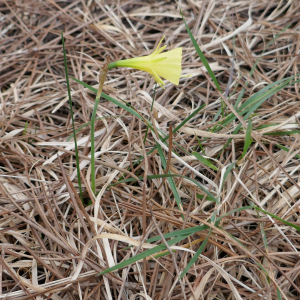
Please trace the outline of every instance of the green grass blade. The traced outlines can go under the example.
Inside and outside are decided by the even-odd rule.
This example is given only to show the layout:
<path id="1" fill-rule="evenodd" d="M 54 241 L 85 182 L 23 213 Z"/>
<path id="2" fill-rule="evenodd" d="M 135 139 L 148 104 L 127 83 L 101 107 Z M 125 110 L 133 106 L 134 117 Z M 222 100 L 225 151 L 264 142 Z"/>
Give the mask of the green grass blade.
<path id="1" fill-rule="evenodd" d="M 128 259 L 127 260 L 120 263 L 99 273 L 99 275 L 101 275 L 114 271 L 118 269 L 123 268 L 142 259 L 166 249 L 166 245 L 165 244 L 161 244 L 161 245 L 155 247 L 151 249 L 147 250 Z M 178 243 L 187 237 L 188 236 L 180 236 L 166 242 L 170 246 L 174 245 L 174 244 Z"/>
<path id="2" fill-rule="evenodd" d="M 282 300 L 282 298 L 279 290 L 276 286 L 276 290 L 277 298 L 280 300 Z"/>
<path id="3" fill-rule="evenodd" d="M 268 249 L 268 245 L 265 231 L 263 222 L 260 222 L 261 229 L 261 233 L 263 242 L 265 249 Z M 258 217 L 259 219 L 261 218 L 259 213 L 257 210 Z"/>
<path id="4" fill-rule="evenodd" d="M 205 196 L 201 194 L 197 194 L 196 196 L 197 198 L 202 200 L 202 198 L 203 200 Z M 208 196 L 206 196 L 205 200 L 206 198 L 206 201 L 214 201 L 214 199 Z"/>
<path id="5" fill-rule="evenodd" d="M 288 79 L 278 86 L 274 86 L 275 82 L 268 86 L 272 86 L 272 88 L 268 90 L 267 90 L 262 94 L 261 95 L 260 91 L 256 93 L 251 97 L 252 99 L 252 103 L 249 103 L 248 107 L 247 107 L 242 111 L 239 110 L 238 112 L 240 116 L 244 115 L 243 120 L 247 120 L 255 110 L 263 104 L 263 103 L 277 92 L 289 84 L 292 79 L 293 78 L 288 78 Z M 234 120 L 235 120 L 236 116 L 232 113 L 226 118 L 225 122 L 222 122 L 222 126 L 226 126 Z M 241 122 L 237 126 L 233 132 L 233 134 L 237 134 L 242 126 Z M 225 144 L 222 151 L 220 152 L 219 156 L 220 156 L 223 150 L 228 146 L 232 139 L 229 139 Z M 258 97 L 252 97 L 256 95 Z M 222 128 L 224 127 L 220 127 L 219 130 Z M 281 79 L 280 82 L 282 81 Z"/>
<path id="6" fill-rule="evenodd" d="M 205 155 L 206 155 L 205 151 L 202 145 L 202 144 L 197 136 L 196 137 L 197 141 L 199 146 L 201 150 L 204 154 Z"/>
<path id="7" fill-rule="evenodd" d="M 210 229 L 210 227 L 206 225 L 199 225 L 201 226 L 197 226 L 180 230 L 174 231 L 164 234 L 163 235 L 165 239 L 171 238 L 173 237 L 184 236 L 186 237 L 196 233 L 199 232 Z M 218 217 L 215 222 L 215 226 L 219 227 L 219 224 L 223 218 L 237 212 L 248 209 L 252 209 L 255 207 L 253 206 L 247 206 L 245 207 L 241 207 Z M 149 243 L 155 242 L 161 240 L 161 236 L 158 235 L 147 240 L 146 242 Z"/>
<path id="8" fill-rule="evenodd" d="M 149 122 L 144 118 L 134 109 L 130 106 L 128 106 L 124 103 L 121 102 L 102 92 L 101 94 L 101 98 L 102 97 L 118 106 L 122 108 L 143 121 L 146 125 L 148 127 L 154 132 L 153 126 L 152 125 L 150 121 Z M 71 79 L 75 80 L 78 83 L 82 85 L 87 88 L 93 92 L 97 93 L 97 89 L 96 89 L 81 81 L 74 78 Z M 159 136 L 160 138 L 163 142 L 167 140 L 168 138 L 168 136 L 167 135 L 164 139 L 160 136 Z M 184 151 L 186 152 L 180 145 L 176 144 L 178 146 Z M 138 162 L 144 158 L 142 156 Z M 148 155 L 150 154 L 149 152 Z"/>
<path id="9" fill-rule="evenodd" d="M 217 226 L 218 227 L 220 222 L 222 219 L 223 218 L 232 214 L 236 212 L 237 212 L 249 209 L 253 209 L 255 207 L 253 206 L 244 206 L 246 207 L 241 207 L 237 209 L 234 209 L 234 210 L 227 213 L 223 215 L 222 215 L 216 219 L 215 226 Z"/>
<path id="10" fill-rule="evenodd" d="M 127 111 L 143 121 L 144 121 L 149 128 L 154 131 L 152 127 L 150 121 L 149 123 L 138 113 L 132 108 L 121 102 L 117 100 L 102 92 L 101 97 L 102 97 Z M 172 132 L 173 135 L 192 118 L 201 110 L 205 107 L 205 103 L 197 109 L 189 116 L 178 125 Z M 97 93 L 97 89 L 96 89 L 85 83 L 75 78 L 71 77 L 75 81 L 91 91 L 95 93 Z M 167 135 L 163 138 L 161 138 L 161 141 L 164 142 L 168 140 L 169 139 L 169 135 Z M 158 148 L 155 146 L 146 154 L 148 155 L 150 154 Z M 140 161 L 144 159 L 143 155 L 136 163 L 136 164 L 140 162 Z"/>
<path id="11" fill-rule="evenodd" d="M 245 138 L 244 147 L 242 155 L 240 159 L 242 159 L 246 154 L 253 140 L 251 137 L 252 125 L 251 118 L 249 118 L 248 126 L 247 126 Z"/>
<path id="12" fill-rule="evenodd" d="M 222 111 L 223 108 L 221 107 L 215 115 L 212 121 L 212 123 L 216 122 L 219 116 L 221 115 Z"/>
<path id="13" fill-rule="evenodd" d="M 265 133 L 262 135 L 267 135 L 282 136 L 292 134 L 299 134 L 300 132 L 300 130 L 291 130 L 289 131 L 283 131 L 271 132 Z"/>
<path id="14" fill-rule="evenodd" d="M 205 248 L 208 241 L 210 235 L 212 231 L 212 229 L 210 229 L 208 234 L 205 240 L 204 240 L 199 248 L 187 265 L 185 269 L 183 271 L 180 276 L 180 278 L 181 280 L 188 271 L 191 267 L 196 261 Z"/>
<path id="15" fill-rule="evenodd" d="M 75 132 L 75 128 L 73 112 L 71 96 L 68 71 L 67 64 L 67 62 L 65 46 L 63 34 L 62 30 L 61 32 L 62 44 L 63 48 L 64 60 L 65 71 L 66 79 L 68 94 L 70 110 L 72 122 L 73 131 L 74 135 L 74 139 L 76 158 L 76 166 L 77 170 L 78 184 L 79 186 L 80 196 L 83 203 L 83 197 L 81 184 L 80 169 L 79 154 L 77 145 L 77 141 Z"/>
<path id="16" fill-rule="evenodd" d="M 235 162 L 234 162 L 230 164 L 227 168 L 224 174 L 223 178 L 222 187 L 228 175 L 231 171 L 235 165 L 237 163 Z"/>
<path id="17" fill-rule="evenodd" d="M 169 183 L 170 187 L 172 191 L 177 205 L 179 209 L 179 210 L 183 210 L 183 207 L 181 199 L 178 192 L 173 178 L 172 177 L 168 177 L 167 179 Z M 158 151 L 159 155 L 161 159 L 161 161 L 164 169 L 165 171 L 167 166 L 167 162 L 166 160 L 162 149 L 159 143 L 156 144 Z M 168 174 L 171 174 L 169 170 Z"/>
<path id="18" fill-rule="evenodd" d="M 26 135 L 26 133 L 28 126 L 28 121 L 26 121 L 23 133 L 23 135 Z"/>
<path id="19" fill-rule="evenodd" d="M 272 40 L 268 42 L 266 46 L 259 57 L 256 60 L 249 73 L 250 77 L 253 75 L 254 71 L 255 70 L 260 59 L 267 49 L 269 45 L 271 45 L 288 27 L 290 27 L 290 24 L 285 27 L 277 34 L 275 36 Z M 239 104 L 242 99 L 243 96 L 249 83 L 250 79 L 248 79 L 245 84 L 245 87 L 243 87 L 239 94 L 238 98 L 234 106 L 235 109 Z"/>
<path id="20" fill-rule="evenodd" d="M 208 167 L 216 171 L 218 171 L 218 168 L 211 163 L 211 162 L 200 154 L 196 152 L 192 152 L 192 156 L 193 155 L 202 163 Z"/>
<path id="21" fill-rule="evenodd" d="M 281 79 L 266 86 L 254 94 L 241 105 L 238 109 L 238 111 L 240 111 L 247 107 L 252 106 L 255 102 L 269 94 L 273 94 L 274 89 L 276 91 L 277 91 L 289 84 L 291 80 L 292 80 L 296 77 L 295 76 L 291 76 L 291 77 Z M 282 88 L 281 86 L 282 84 Z"/>
<path id="22" fill-rule="evenodd" d="M 82 130 L 84 128 L 90 125 L 91 123 L 91 121 L 90 121 L 86 123 L 85 123 L 78 128 L 75 132 L 75 134 L 76 134 Z M 104 116 L 100 118 L 98 118 L 94 121 L 98 121 L 106 118 L 115 117 L 121 117 L 121 115 L 115 116 L 111 115 L 113 116 Z M 72 133 L 70 137 L 67 140 L 67 142 L 71 140 L 74 136 L 74 133 Z"/>
<path id="23" fill-rule="evenodd" d="M 172 130 L 172 134 L 174 134 L 183 126 L 192 118 L 201 110 L 205 107 L 205 104 L 196 109 L 191 115 L 190 115 L 185 119 L 176 127 Z M 155 146 L 146 154 L 149 155 L 157 149 L 157 146 Z M 162 142 L 166 142 L 169 138 L 169 135 L 166 135 L 165 137 L 161 139 Z M 144 159 L 143 155 L 136 163 L 137 164 Z"/>
<path id="24" fill-rule="evenodd" d="M 291 151 L 286 147 L 282 146 L 278 144 L 276 144 L 274 145 L 281 149 L 287 152 Z M 295 157 L 299 159 L 300 159 L 300 155 L 296 154 Z M 294 152 L 295 151 L 291 152 L 294 153 Z"/>
<path id="25" fill-rule="evenodd" d="M 219 202 L 205 187 L 201 185 L 198 181 L 180 174 L 160 174 L 158 175 L 150 175 L 146 177 L 149 179 L 154 179 L 168 177 L 181 177 L 194 183 L 209 196 L 213 199 L 214 202 L 219 203 Z M 125 179 L 111 185 L 112 186 L 122 183 L 133 182 L 137 181 L 136 180 L 135 178 L 127 178 L 129 179 Z M 143 178 L 143 176 L 137 177 L 142 180 Z"/>
<path id="26" fill-rule="evenodd" d="M 214 74 L 206 58 L 200 48 L 197 42 L 193 36 L 193 35 L 185 21 L 182 11 L 180 10 L 181 15 L 185 25 L 187 31 L 194 47 L 198 55 L 202 62 L 208 73 L 212 79 L 217 89 L 222 93 L 220 86 L 217 79 Z M 220 114 L 222 111 L 222 117 L 224 114 L 224 109 L 225 105 L 223 99 L 221 99 L 221 105 Z"/>
<path id="27" fill-rule="evenodd" d="M 282 218 L 278 217 L 277 216 L 262 209 L 256 206 L 255 205 L 255 209 L 259 211 L 263 212 L 263 213 L 268 215 L 275 219 L 280 221 L 286 225 L 294 228 L 298 231 L 300 232 L 300 226 L 298 225 L 296 225 L 287 221 L 283 220 Z"/>
<path id="28" fill-rule="evenodd" d="M 206 225 L 199 225 L 201 226 L 197 226 L 180 230 L 174 231 L 164 234 L 163 235 L 165 239 L 171 238 L 174 237 L 183 236 L 187 237 L 198 232 L 199 232 L 210 229 L 210 227 Z M 237 212 L 248 209 L 252 209 L 255 207 L 253 206 L 247 206 L 245 207 L 241 207 L 218 217 L 215 222 L 215 226 L 218 227 L 221 220 L 225 217 Z M 160 235 L 159 235 L 146 240 L 148 241 L 145 242 L 150 243 L 162 240 Z M 127 247 L 123 249 L 127 249 L 129 247 Z"/>
<path id="29" fill-rule="evenodd" d="M 185 119 L 176 127 L 172 130 L 172 134 L 174 134 L 183 126 L 192 118 L 201 110 L 205 107 L 205 104 L 196 109 L 191 115 L 190 115 Z M 146 154 L 149 155 L 157 149 L 157 146 L 155 146 Z M 166 142 L 169 138 L 169 135 L 166 135 L 165 137 L 161 139 L 162 142 Z M 135 164 L 136 165 L 140 163 L 144 158 L 143 156 L 139 158 Z"/>
<path id="30" fill-rule="evenodd" d="M 153 110 L 153 106 L 154 104 L 156 91 L 157 83 L 155 83 L 154 92 L 153 94 L 151 108 L 151 113 Z M 147 138 L 149 126 L 148 128 L 147 126 L 143 142 L 145 144 Z M 149 123 L 151 120 L 151 116 L 149 116 Z"/>
<path id="31" fill-rule="evenodd" d="M 102 97 L 118 106 L 122 108 L 143 121 L 144 121 L 144 118 L 138 113 L 135 110 L 123 103 L 102 92 L 101 94 L 101 98 Z M 70 77 L 78 83 L 89 89 L 91 91 L 95 93 L 97 93 L 97 89 L 96 89 L 85 83 L 72 77 Z"/>
<path id="32" fill-rule="evenodd" d="M 292 77 L 279 80 L 263 88 L 254 94 L 248 99 L 237 109 L 236 110 L 240 116 L 247 114 L 248 116 L 252 114 L 258 107 L 262 105 L 264 101 L 265 101 L 272 96 L 277 92 L 283 88 L 288 85 L 293 78 L 295 76 L 292 76 Z M 220 123 L 222 126 L 217 127 L 215 131 L 214 132 L 218 131 L 222 129 L 229 124 L 233 122 L 236 118 L 236 116 L 232 113 L 231 113 Z"/>
<path id="33" fill-rule="evenodd" d="M 184 236 L 186 237 L 198 232 L 210 229 L 209 228 L 209 226 L 205 225 L 200 225 L 202 226 L 198 226 L 176 231 L 171 232 L 164 234 L 163 235 L 165 239 L 171 238 L 173 237 Z M 162 238 L 158 235 L 147 240 L 147 241 L 145 242 L 150 243 L 162 240 L 160 239 Z"/>
<path id="34" fill-rule="evenodd" d="M 95 121 L 98 107 L 101 95 L 97 93 L 96 99 L 94 105 L 91 121 L 91 188 L 94 194 L 96 194 L 96 186 L 95 181 L 96 183 L 95 164 Z"/>
<path id="35" fill-rule="evenodd" d="M 265 48 L 261 54 L 256 60 L 249 73 L 250 77 L 253 75 L 254 71 L 255 70 L 260 59 L 266 50 L 267 50 L 268 46 L 274 42 L 289 26 L 290 28 L 290 24 L 288 25 L 276 35 L 275 36 L 272 40 L 268 42 Z M 241 101 L 246 89 L 245 87 L 247 87 L 249 83 L 249 79 L 248 79 L 245 84 L 245 85 L 239 93 L 237 100 L 235 102 L 234 107 L 236 110 L 238 106 Z M 213 124 L 217 119 L 220 114 L 221 114 L 223 107 L 221 107 L 213 119 L 212 122 Z M 234 88 L 236 89 L 238 86 L 238 85 Z M 283 78 L 282 80 L 284 80 Z"/>
<path id="36" fill-rule="evenodd" d="M 209 65 L 209 64 L 200 48 L 197 43 L 197 42 L 193 36 L 193 35 L 185 21 L 182 11 L 180 10 L 186 29 L 189 35 L 195 49 L 202 62 L 210 76 L 214 82 L 217 88 L 220 92 L 222 92 L 219 84 L 214 74 Z"/>

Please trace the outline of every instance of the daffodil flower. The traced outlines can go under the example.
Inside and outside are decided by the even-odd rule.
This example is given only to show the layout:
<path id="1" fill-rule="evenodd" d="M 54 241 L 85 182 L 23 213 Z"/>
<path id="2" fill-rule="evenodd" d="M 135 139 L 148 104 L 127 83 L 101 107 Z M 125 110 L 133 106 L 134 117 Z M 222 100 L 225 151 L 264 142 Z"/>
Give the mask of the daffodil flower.
<path id="1" fill-rule="evenodd" d="M 153 53 L 147 56 L 140 57 L 117 61 L 109 64 L 109 69 L 116 67 L 128 67 L 144 71 L 149 73 L 161 87 L 165 85 L 161 77 L 176 85 L 180 84 L 179 83 L 179 79 L 181 74 L 182 47 L 178 48 L 162 53 L 161 53 L 166 47 L 159 48 L 164 37 L 162 39 Z"/>

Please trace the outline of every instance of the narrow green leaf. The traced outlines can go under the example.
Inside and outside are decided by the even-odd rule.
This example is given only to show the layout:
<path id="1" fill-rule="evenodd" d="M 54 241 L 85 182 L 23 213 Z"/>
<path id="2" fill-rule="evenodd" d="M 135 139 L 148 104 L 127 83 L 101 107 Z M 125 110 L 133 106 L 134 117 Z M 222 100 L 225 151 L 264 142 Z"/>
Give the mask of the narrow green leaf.
<path id="1" fill-rule="evenodd" d="M 228 175 L 231 171 L 235 165 L 237 163 L 235 162 L 232 163 L 227 167 L 223 177 L 222 187 Z"/>
<path id="2" fill-rule="evenodd" d="M 173 178 L 172 177 L 168 177 L 167 179 L 169 183 L 170 187 L 172 191 L 177 205 L 179 209 L 179 210 L 183 210 L 183 207 L 181 199 L 178 192 Z M 167 164 L 167 162 L 164 155 L 163 151 L 159 143 L 156 144 L 158 151 L 158 153 L 161 159 L 161 160 L 164 170 L 166 170 Z M 171 174 L 169 170 L 168 174 Z"/>
<path id="3" fill-rule="evenodd" d="M 198 181 L 180 174 L 161 174 L 157 175 L 150 175 L 146 177 L 149 179 L 154 179 L 166 177 L 180 177 L 184 178 L 193 182 L 202 190 L 213 199 L 214 202 L 219 203 L 219 201 L 205 188 L 201 185 Z M 133 182 L 137 181 L 136 180 L 135 178 L 128 178 L 118 182 L 111 185 L 112 186 L 122 183 Z M 142 176 L 138 177 L 138 178 L 142 180 L 143 178 Z"/>
<path id="4" fill-rule="evenodd" d="M 222 92 L 218 82 L 214 74 L 209 65 L 209 64 L 200 48 L 197 43 L 197 42 L 193 36 L 193 35 L 185 21 L 182 11 L 180 10 L 182 17 L 183 20 L 188 33 L 195 49 L 197 53 L 205 67 L 207 71 L 211 77 L 215 84 L 217 88 L 220 92 Z"/>
<path id="5" fill-rule="evenodd" d="M 130 106 L 128 107 L 126 104 L 119 101 L 102 92 L 101 97 L 102 97 L 111 102 L 119 106 L 143 121 L 145 121 L 145 119 L 139 114 Z M 173 135 L 192 118 L 201 110 L 205 107 L 205 104 L 198 108 L 190 115 L 179 124 L 172 132 Z M 89 85 L 75 78 L 71 77 L 75 81 L 91 91 L 95 93 L 97 93 L 97 89 L 96 89 Z M 169 135 L 167 135 L 163 138 L 161 138 L 161 141 L 164 142 L 168 140 L 169 139 Z M 147 154 L 148 155 L 150 154 L 157 149 L 155 145 Z M 150 127 L 152 131 L 153 129 L 149 121 L 148 125 L 146 121 L 146 125 Z M 136 163 L 136 164 L 140 162 L 140 161 L 144 159 L 143 155 Z"/>
<path id="6" fill-rule="evenodd" d="M 23 135 L 25 135 L 27 130 L 28 125 L 28 121 L 26 121 L 23 133 Z"/>
<path id="7" fill-rule="evenodd" d="M 268 245 L 266 235 L 264 228 L 264 226 L 263 222 L 260 222 L 260 226 L 261 232 L 262 237 L 265 249 L 268 249 Z M 259 220 L 260 219 L 260 215 L 258 210 L 257 212 Z"/>
<path id="8" fill-rule="evenodd" d="M 274 38 L 268 42 L 266 46 L 259 57 L 256 60 L 251 69 L 249 73 L 249 77 L 251 77 L 253 75 L 254 71 L 255 70 L 260 59 L 267 49 L 269 45 L 270 45 L 286 30 L 290 25 L 289 23 L 289 25 L 285 27 L 277 34 L 276 34 Z M 244 94 L 249 83 L 250 79 L 248 79 L 245 84 L 245 85 L 239 93 L 238 99 L 237 100 L 234 106 L 235 110 L 237 108 L 240 102 L 241 101 Z"/>
<path id="9" fill-rule="evenodd" d="M 145 251 L 134 256 L 118 264 L 99 273 L 99 275 L 101 275 L 114 271 L 118 269 L 123 268 L 142 259 L 159 252 L 166 249 L 166 245 L 164 244 L 160 244 L 160 245 L 153 248 Z M 174 244 L 178 243 L 186 238 L 186 236 L 180 236 L 166 242 L 170 246 L 174 245 Z"/>
<path id="10" fill-rule="evenodd" d="M 270 132 L 262 134 L 264 135 L 270 135 L 279 136 L 283 136 L 291 134 L 299 134 L 300 132 L 300 130 L 292 130 L 288 131 L 284 131 Z"/>
<path id="11" fill-rule="evenodd" d="M 153 109 L 155 98 L 157 83 L 155 83 L 154 92 L 153 94 L 151 107 L 151 111 L 152 113 Z M 144 137 L 143 144 L 145 144 L 147 138 L 149 126 L 148 128 L 147 126 L 145 135 Z M 151 116 L 149 116 L 149 123 L 151 120 Z"/>
<path id="12" fill-rule="evenodd" d="M 276 286 L 276 290 L 277 298 L 280 300 L 282 300 L 281 294 L 278 288 Z"/>
<path id="13" fill-rule="evenodd" d="M 201 226 L 197 226 L 180 230 L 174 231 L 164 234 L 163 235 L 165 239 L 166 239 L 179 236 L 183 236 L 187 237 L 198 232 L 199 232 L 210 229 L 210 227 L 206 225 L 199 225 Z M 222 215 L 216 219 L 215 226 L 218 227 L 222 219 L 227 216 L 236 212 L 237 212 L 248 209 L 252 209 L 255 207 L 253 206 L 247 206 L 245 207 L 241 207 L 239 208 Z M 160 235 L 159 235 L 146 240 L 148 241 L 145 242 L 150 243 L 162 240 Z M 129 247 L 127 247 L 123 249 L 127 249 Z"/>
<path id="14" fill-rule="evenodd" d="M 286 147 L 282 146 L 278 144 L 276 144 L 274 145 L 281 149 L 287 152 L 291 151 Z M 296 154 L 295 157 L 299 159 L 300 159 L 300 155 Z M 291 152 L 294 153 L 294 152 L 295 151 Z"/>
<path id="15" fill-rule="evenodd" d="M 249 209 L 253 209 L 255 207 L 253 206 L 244 206 L 246 207 L 241 207 L 232 211 L 229 212 L 223 215 L 218 218 L 217 219 L 215 225 L 216 226 L 218 227 L 220 222 L 222 219 L 223 218 L 232 214 L 236 212 L 237 212 Z"/>
<path id="16" fill-rule="evenodd" d="M 68 94 L 69 103 L 71 116 L 72 122 L 72 126 L 74 135 L 74 139 L 76 158 L 76 165 L 78 182 L 81 200 L 83 203 L 83 197 L 81 184 L 80 169 L 79 154 L 77 145 L 77 141 L 75 132 L 75 128 L 73 112 L 71 96 L 71 91 L 69 81 L 69 77 L 68 73 L 67 62 L 65 46 L 63 32 L 61 31 L 62 44 L 63 48 L 64 62 L 66 79 Z"/>
<path id="17" fill-rule="evenodd" d="M 180 276 L 180 278 L 181 280 L 188 271 L 191 267 L 196 261 L 204 249 L 208 241 L 210 235 L 212 231 L 212 229 L 210 229 L 208 234 L 206 238 L 201 244 L 201 245 L 197 251 L 189 262 L 186 267 L 183 271 Z"/>
<path id="18" fill-rule="evenodd" d="M 205 151 L 198 137 L 199 136 L 195 136 L 197 140 L 199 146 L 201 150 L 204 154 L 205 155 L 206 155 Z"/>
<path id="19" fill-rule="evenodd" d="M 134 115 L 145 123 L 147 127 L 148 127 L 154 132 L 153 126 L 152 125 L 150 121 L 148 121 L 139 114 L 132 106 L 128 106 L 128 105 L 115 99 L 108 95 L 102 92 L 100 96 L 120 107 L 132 114 Z M 96 89 L 83 82 L 72 77 L 73 80 L 87 88 L 91 91 L 96 93 L 97 91 Z M 175 143 L 182 151 L 186 152 L 186 150 L 182 147 L 179 144 Z M 163 142 L 167 140 L 168 139 L 168 135 L 164 138 L 163 139 L 160 135 L 159 137 Z M 136 163 L 136 164 L 140 162 L 144 157 L 141 157 Z M 163 134 L 161 130 L 157 129 L 159 130 L 161 134 Z M 150 153 L 152 152 L 148 152 L 148 156 Z M 153 149 L 152 153 L 154 151 Z M 156 145 L 155 148 L 156 150 Z"/>
<path id="20" fill-rule="evenodd" d="M 261 94 L 260 91 L 253 95 L 254 97 L 259 92 L 258 96 L 253 98 L 252 101 L 251 106 L 250 104 L 242 111 L 238 110 L 239 115 L 241 116 L 244 114 L 243 120 L 247 120 L 255 110 L 263 104 L 263 103 L 277 92 L 289 84 L 292 79 L 290 77 L 289 79 L 284 81 L 283 83 L 278 86 L 273 86 L 274 84 L 268 85 L 273 87 L 272 88 L 268 90 L 265 91 L 265 93 Z M 227 125 L 236 119 L 236 117 L 233 113 L 228 116 L 224 122 L 222 122 L 222 126 L 226 126 Z M 242 126 L 242 125 L 243 124 L 239 123 L 233 132 L 233 134 L 237 134 Z M 229 139 L 225 144 L 222 151 L 220 152 L 219 156 L 220 156 L 223 150 L 228 146 L 232 139 Z M 223 128 L 224 127 L 221 127 L 216 130 Z M 282 81 L 281 79 L 280 82 Z"/>
<path id="21" fill-rule="evenodd" d="M 117 100 L 106 94 L 102 92 L 101 94 L 101 98 L 102 97 L 120 107 L 127 111 L 133 115 L 134 115 L 138 118 L 144 121 L 144 117 L 143 119 L 142 116 L 133 109 L 125 104 Z M 81 81 L 76 79 L 77 78 L 70 77 L 78 83 L 89 89 L 91 91 L 95 93 L 97 93 L 97 89 L 96 89 L 85 83 Z"/>
<path id="22" fill-rule="evenodd" d="M 267 49 L 269 45 L 273 43 L 290 25 L 290 24 L 284 28 L 276 35 L 275 36 L 272 40 L 268 42 L 265 48 L 262 52 L 261 54 L 256 60 L 251 69 L 249 73 L 250 77 L 252 76 L 260 59 Z M 239 93 L 237 100 L 235 102 L 234 107 L 236 110 L 241 101 L 244 94 L 249 83 L 249 79 L 248 79 L 245 84 L 245 85 Z M 221 114 L 223 107 L 221 107 L 213 119 L 212 122 L 213 124 L 217 119 L 220 114 Z M 235 90 L 238 86 L 238 83 L 235 88 Z M 226 145 L 227 146 L 223 148 L 225 148 L 228 146 Z M 284 80 L 283 78 L 282 80 Z"/>
<path id="23" fill-rule="evenodd" d="M 198 108 L 190 115 L 185 119 L 176 127 L 173 129 L 172 134 L 174 134 L 183 126 L 192 118 L 196 115 L 197 115 L 199 111 L 203 109 L 205 106 L 205 104 L 204 104 Z M 169 135 L 168 135 L 163 139 L 166 140 L 169 138 Z"/>
<path id="24" fill-rule="evenodd" d="M 165 239 L 171 238 L 174 237 L 184 236 L 187 237 L 197 232 L 198 232 L 210 229 L 209 228 L 209 226 L 205 225 L 200 225 L 202 226 L 198 226 L 180 230 L 175 231 L 164 234 L 163 235 Z M 147 240 L 147 243 L 151 243 L 154 242 L 162 240 L 160 239 L 162 238 L 158 235 Z"/>
<path id="25" fill-rule="evenodd" d="M 236 108 L 236 110 L 240 116 L 246 115 L 249 116 L 268 99 L 276 93 L 283 88 L 288 85 L 293 78 L 294 76 L 291 77 L 282 79 L 275 82 L 263 88 L 254 94 L 241 105 L 240 107 Z M 218 126 L 214 132 L 218 131 L 222 129 L 229 124 L 233 122 L 236 118 L 236 116 L 232 113 L 231 113 L 221 122 L 221 126 Z M 242 118 L 246 121 L 247 120 L 247 116 Z"/>
<path id="26" fill-rule="evenodd" d="M 212 79 L 217 89 L 221 92 L 222 92 L 219 84 L 218 81 L 210 67 L 209 63 L 208 62 L 196 41 L 193 35 L 185 21 L 182 11 L 180 10 L 181 15 L 185 25 L 187 31 L 189 35 L 195 49 L 198 55 L 202 62 L 208 73 Z M 221 108 L 222 116 L 224 116 L 224 110 L 225 104 L 222 98 L 221 100 Z"/>
<path id="27" fill-rule="evenodd" d="M 273 124 L 266 124 L 259 126 L 255 127 L 256 130 L 267 128 L 277 126 L 279 125 L 279 123 L 275 123 Z M 297 123 L 287 123 L 290 124 L 294 125 Z"/>
<path id="28" fill-rule="evenodd" d="M 96 192 L 96 186 L 95 181 L 96 183 L 96 178 L 95 169 L 96 171 L 95 162 L 95 122 L 97 110 L 99 103 L 101 95 L 100 93 L 97 93 L 96 99 L 94 105 L 91 121 L 91 188 L 93 193 L 95 194 Z"/>
<path id="29" fill-rule="evenodd" d="M 249 118 L 248 125 L 246 131 L 244 146 L 243 152 L 241 158 L 239 159 L 242 159 L 246 154 L 253 140 L 251 137 L 252 125 L 251 118 Z"/>
<path id="30" fill-rule="evenodd" d="M 260 211 L 274 218 L 275 219 L 280 221 L 288 226 L 292 227 L 299 231 L 300 231 L 300 226 L 298 225 L 296 225 L 287 221 L 283 220 L 282 218 L 278 217 L 277 216 L 262 209 L 256 206 L 255 205 L 255 209 Z"/>
<path id="31" fill-rule="evenodd" d="M 200 194 L 195 195 L 197 196 L 197 198 L 202 200 L 205 196 Z M 214 199 L 208 196 L 207 195 L 205 199 L 208 201 L 214 201 Z"/>
<path id="32" fill-rule="evenodd" d="M 218 168 L 212 164 L 209 160 L 205 158 L 200 154 L 196 152 L 192 152 L 192 156 L 193 155 L 202 163 L 208 167 L 216 171 L 218 171 Z"/>
<path id="33" fill-rule="evenodd" d="M 253 105 L 255 102 L 269 94 L 271 95 L 269 97 L 274 94 L 273 89 L 275 89 L 275 93 L 279 90 L 281 89 L 281 84 L 283 87 L 285 86 L 292 80 L 296 77 L 295 76 L 294 74 L 293 76 L 286 78 L 281 79 L 270 84 L 264 87 L 255 93 L 251 96 L 242 104 L 241 104 L 237 110 L 240 111 L 241 111 L 248 107 Z"/>
<path id="34" fill-rule="evenodd" d="M 85 123 L 78 128 L 75 132 L 75 134 L 76 134 L 82 130 L 82 129 L 91 124 L 91 121 L 90 121 L 86 123 Z M 96 121 L 107 118 L 114 117 L 121 117 L 121 115 L 116 116 L 110 115 L 112 116 L 106 116 L 99 118 L 96 119 Z M 74 136 L 74 133 L 72 133 L 70 137 L 67 140 L 67 142 L 71 140 Z"/>

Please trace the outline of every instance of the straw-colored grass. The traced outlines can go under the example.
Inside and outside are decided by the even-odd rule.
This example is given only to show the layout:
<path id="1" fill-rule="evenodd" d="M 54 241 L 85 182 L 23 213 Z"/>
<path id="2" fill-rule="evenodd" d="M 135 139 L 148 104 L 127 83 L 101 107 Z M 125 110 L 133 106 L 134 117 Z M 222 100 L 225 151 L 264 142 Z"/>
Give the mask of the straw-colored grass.
<path id="1" fill-rule="evenodd" d="M 98 0 L 50 1 L 17 1 L 1 0 L 0 5 L 0 127 L 0 299 L 161 299 L 300 299 L 299 257 L 300 239 L 299 203 L 300 199 L 299 170 L 300 149 L 299 132 L 299 45 L 300 1 L 195 1 L 102 1 Z M 178 86 L 166 82 L 165 90 L 157 86 L 152 110 L 155 82 L 149 74 L 138 70 L 112 69 L 108 73 L 102 92 L 129 106 L 122 107 L 101 97 L 95 123 L 95 196 L 91 184 L 91 120 L 96 94 L 70 78 L 71 92 L 80 166 L 83 203 L 80 198 L 71 118 L 66 82 L 60 31 L 64 33 L 69 75 L 97 89 L 99 72 L 109 55 L 112 61 L 150 54 L 164 35 L 168 50 L 183 46 L 183 75 Z M 220 87 L 220 91 L 197 53 L 180 14 L 180 8 L 190 30 L 208 62 Z M 201 109 L 163 143 L 159 135 L 164 137 L 204 104 Z M 100 275 L 98 274 L 118 264 L 117 270 Z M 133 109 L 142 119 L 129 112 Z M 153 125 L 151 131 L 144 119 Z"/>

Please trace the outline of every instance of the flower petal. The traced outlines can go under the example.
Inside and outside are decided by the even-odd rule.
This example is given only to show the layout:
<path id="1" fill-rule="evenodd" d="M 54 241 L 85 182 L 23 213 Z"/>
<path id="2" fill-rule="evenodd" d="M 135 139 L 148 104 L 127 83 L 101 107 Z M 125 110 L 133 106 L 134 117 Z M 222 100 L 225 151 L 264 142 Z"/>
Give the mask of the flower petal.
<path id="1" fill-rule="evenodd" d="M 181 66 L 182 48 L 177 48 L 175 49 L 160 55 L 167 55 L 167 59 L 153 65 L 152 68 L 158 75 L 158 76 L 162 77 L 167 80 L 174 84 L 178 85 L 179 83 L 180 76 L 181 72 L 182 71 Z"/>
<path id="2" fill-rule="evenodd" d="M 159 51 L 159 48 L 162 42 L 165 37 L 166 36 L 163 36 L 155 50 L 152 54 L 153 55 L 155 55 L 161 52 L 164 48 L 165 49 L 166 46 L 162 47 L 162 50 L 160 49 Z"/>
<path id="3" fill-rule="evenodd" d="M 118 61 L 114 63 L 116 67 L 128 67 L 133 68 L 147 72 L 153 77 L 160 86 L 165 85 L 161 78 L 162 77 L 167 80 L 174 84 L 178 85 L 181 73 L 182 48 L 177 48 L 167 52 L 161 53 L 167 46 L 160 47 L 161 44 L 164 37 L 163 37 L 153 53 L 147 56 L 140 57 L 123 60 Z"/>
<path id="4" fill-rule="evenodd" d="M 157 74 L 155 71 L 156 70 L 151 69 L 151 73 L 150 71 L 149 73 L 160 86 L 163 87 L 165 84 L 162 80 Z"/>

